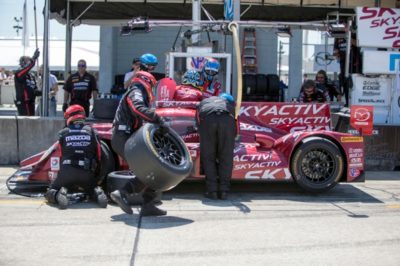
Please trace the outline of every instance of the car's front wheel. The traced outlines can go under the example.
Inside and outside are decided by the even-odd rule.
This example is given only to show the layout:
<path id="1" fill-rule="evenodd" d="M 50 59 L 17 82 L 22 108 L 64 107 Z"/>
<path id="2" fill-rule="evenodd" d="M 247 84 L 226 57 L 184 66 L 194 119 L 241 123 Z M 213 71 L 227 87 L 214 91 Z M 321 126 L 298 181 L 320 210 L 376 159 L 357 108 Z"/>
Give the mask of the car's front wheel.
<path id="1" fill-rule="evenodd" d="M 337 146 L 332 142 L 330 140 L 318 137 L 314 137 L 303 140 L 299 147 L 295 151 L 292 157 L 291 164 L 291 169 L 292 175 L 299 186 L 309 192 L 317 193 L 326 191 L 334 187 L 340 179 L 344 171 L 344 161 L 341 153 Z"/>

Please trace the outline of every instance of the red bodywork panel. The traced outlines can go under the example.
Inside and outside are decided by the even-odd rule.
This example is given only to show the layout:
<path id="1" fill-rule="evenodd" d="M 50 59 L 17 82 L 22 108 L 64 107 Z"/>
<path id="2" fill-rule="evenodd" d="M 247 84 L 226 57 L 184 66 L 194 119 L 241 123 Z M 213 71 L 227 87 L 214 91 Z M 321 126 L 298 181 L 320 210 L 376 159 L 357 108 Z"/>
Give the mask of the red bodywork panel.
<path id="1" fill-rule="evenodd" d="M 304 138 L 316 136 L 329 139 L 337 145 L 341 151 L 344 158 L 347 175 L 342 177 L 341 181 L 349 182 L 353 181 L 363 173 L 364 165 L 364 146 L 362 138 L 348 134 L 330 131 L 331 125 L 329 104 L 312 104 L 257 102 L 253 103 L 246 102 L 242 104 L 239 118 L 240 130 L 240 141 L 236 142 L 234 153 L 233 179 L 266 180 L 276 181 L 285 180 L 292 180 L 290 168 L 291 155 Z M 199 138 L 198 133 L 193 131 L 195 124 L 195 107 L 198 102 L 187 102 L 161 101 L 157 103 L 157 113 L 167 119 L 170 125 L 184 140 L 189 150 L 194 163 L 194 167 L 190 178 L 204 178 L 200 173 Z M 26 159 L 21 162 L 21 170 L 32 169 L 29 180 L 50 180 L 56 177 L 60 164 L 60 150 L 56 144 L 45 151 Z M 99 136 L 109 144 L 111 137 L 111 123 L 92 123 L 93 127 L 97 130 Z M 127 169 L 127 164 L 120 158 L 119 169 Z"/>

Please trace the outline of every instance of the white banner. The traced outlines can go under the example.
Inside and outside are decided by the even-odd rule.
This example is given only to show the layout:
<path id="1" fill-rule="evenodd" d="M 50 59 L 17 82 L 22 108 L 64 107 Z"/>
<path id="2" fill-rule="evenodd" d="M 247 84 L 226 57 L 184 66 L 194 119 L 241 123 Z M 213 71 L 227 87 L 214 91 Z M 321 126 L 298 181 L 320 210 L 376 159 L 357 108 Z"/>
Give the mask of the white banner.
<path id="1" fill-rule="evenodd" d="M 400 9 L 369 7 L 356 7 L 357 19 L 357 34 L 358 46 L 363 47 L 371 47 L 394 48 L 400 48 Z"/>
<path id="2" fill-rule="evenodd" d="M 396 69 L 400 61 L 400 52 L 379 51 L 365 50 L 363 53 L 363 74 L 396 74 Z"/>
<path id="3" fill-rule="evenodd" d="M 366 77 L 356 74 L 352 75 L 353 84 L 353 88 L 351 94 L 351 103 L 355 105 L 362 105 L 385 106 L 390 106 L 390 100 L 392 84 L 392 78 L 386 78 L 382 77 L 372 78 Z"/>

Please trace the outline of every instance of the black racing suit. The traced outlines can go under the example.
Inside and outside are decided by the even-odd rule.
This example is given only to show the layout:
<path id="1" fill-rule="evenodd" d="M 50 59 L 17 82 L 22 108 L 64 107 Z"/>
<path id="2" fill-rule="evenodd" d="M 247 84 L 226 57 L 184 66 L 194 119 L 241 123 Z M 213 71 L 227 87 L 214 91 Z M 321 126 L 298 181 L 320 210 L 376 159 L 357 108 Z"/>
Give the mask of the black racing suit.
<path id="1" fill-rule="evenodd" d="M 35 110 L 35 97 L 41 95 L 41 92 L 38 90 L 35 78 L 29 71 L 32 69 L 35 64 L 35 60 L 30 60 L 29 64 L 17 70 L 14 77 L 16 93 L 16 97 L 15 104 L 17 108 L 18 115 L 25 116 L 35 116 L 34 108 Z"/>
<path id="2" fill-rule="evenodd" d="M 100 161 L 101 153 L 101 147 L 96 131 L 89 126 L 82 123 L 69 125 L 59 132 L 59 143 L 61 150 L 60 169 L 56 178 L 51 185 L 51 189 L 59 190 L 62 186 L 68 189 L 73 189 L 79 187 L 83 188 L 89 195 L 93 195 L 93 190 L 96 186 L 96 171 Z"/>
<path id="3" fill-rule="evenodd" d="M 64 90 L 70 93 L 71 98 L 69 104 L 70 105 L 78 104 L 84 108 L 87 118 L 89 115 L 90 99 L 93 91 L 98 91 L 97 84 L 94 76 L 87 72 L 81 77 L 78 71 L 70 76 L 65 83 Z"/>
<path id="4" fill-rule="evenodd" d="M 125 159 L 124 148 L 126 141 L 142 126 L 144 121 L 155 123 L 161 123 L 161 118 L 156 113 L 154 108 L 150 108 L 150 103 L 149 96 L 145 88 L 139 83 L 133 83 L 120 101 L 113 123 L 113 130 L 111 144 L 114 151 L 120 156 Z M 130 193 L 136 192 L 137 193 L 145 189 L 143 194 L 144 204 L 151 202 L 157 196 L 155 191 L 145 186 L 138 178 L 135 178 L 130 180 L 126 185 L 123 192 Z"/>
<path id="5" fill-rule="evenodd" d="M 237 132 L 237 126 L 235 122 L 235 108 L 234 104 L 229 102 L 225 99 L 217 96 L 213 96 L 202 100 L 197 110 L 197 122 L 199 126 L 200 142 L 200 155 L 201 161 L 206 177 L 206 188 L 209 193 L 220 191 L 225 192 L 229 191 L 230 187 L 230 182 L 233 166 L 233 153 L 235 142 L 235 136 Z M 219 190 L 218 187 L 218 176 L 219 178 Z"/>

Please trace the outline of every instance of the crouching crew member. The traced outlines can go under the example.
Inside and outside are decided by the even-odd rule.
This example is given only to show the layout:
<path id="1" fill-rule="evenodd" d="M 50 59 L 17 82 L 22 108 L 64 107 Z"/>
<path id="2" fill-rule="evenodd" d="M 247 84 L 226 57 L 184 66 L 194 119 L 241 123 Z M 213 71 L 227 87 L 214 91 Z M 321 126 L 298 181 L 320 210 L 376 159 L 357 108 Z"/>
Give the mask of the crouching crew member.
<path id="1" fill-rule="evenodd" d="M 99 165 L 101 154 L 101 146 L 96 132 L 88 125 L 84 124 L 86 115 L 83 107 L 79 105 L 69 106 L 64 114 L 67 126 L 59 132 L 59 145 L 61 149 L 60 170 L 56 178 L 51 185 L 45 196 L 49 203 L 58 204 L 59 208 L 64 210 L 68 205 L 67 189 L 82 188 L 92 197 L 96 200 L 99 206 L 103 208 L 107 208 L 107 197 L 102 189 L 96 185 L 96 173 Z"/>
<path id="2" fill-rule="evenodd" d="M 163 134 L 167 134 L 169 131 L 168 127 L 164 125 L 162 118 L 157 115 L 154 108 L 150 108 L 150 104 L 154 101 L 154 96 L 151 89 L 156 85 L 156 80 L 150 72 L 138 71 L 134 76 L 131 84 L 121 100 L 117 109 L 113 123 L 113 131 L 111 143 L 114 151 L 120 156 L 125 159 L 124 149 L 126 141 L 143 125 L 143 122 L 155 123 L 160 125 L 160 129 Z M 110 195 L 112 199 L 116 202 L 125 213 L 132 214 L 132 210 L 126 199 L 129 193 L 138 193 L 144 190 L 143 197 L 143 204 L 141 210 L 141 216 L 157 216 L 166 215 L 166 211 L 160 209 L 155 206 L 155 200 L 157 195 L 156 191 L 146 187 L 138 178 L 133 178 L 127 182 L 123 189 L 114 191 Z"/>
<path id="3" fill-rule="evenodd" d="M 202 100 L 197 110 L 197 122 L 199 126 L 200 142 L 200 156 L 202 165 L 206 178 L 206 192 L 205 196 L 212 199 L 226 199 L 230 188 L 230 183 L 233 166 L 233 153 L 235 142 L 235 138 L 237 131 L 237 126 L 235 120 L 235 106 L 233 97 L 230 94 L 222 93 L 218 96 L 213 96 Z"/>

